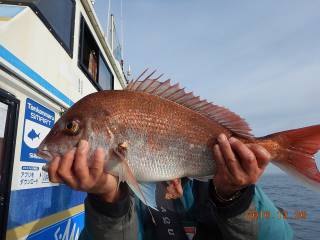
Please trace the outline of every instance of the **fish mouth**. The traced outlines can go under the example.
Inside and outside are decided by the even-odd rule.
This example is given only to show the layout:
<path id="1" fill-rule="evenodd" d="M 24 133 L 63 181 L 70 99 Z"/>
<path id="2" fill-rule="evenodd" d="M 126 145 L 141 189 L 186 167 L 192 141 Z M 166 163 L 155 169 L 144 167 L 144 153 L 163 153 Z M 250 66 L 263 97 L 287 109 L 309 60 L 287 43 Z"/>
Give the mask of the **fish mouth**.
<path id="1" fill-rule="evenodd" d="M 47 147 L 46 146 L 43 148 L 38 149 L 37 154 L 38 156 L 42 158 L 50 161 L 53 160 L 53 156 L 49 151 Z"/>

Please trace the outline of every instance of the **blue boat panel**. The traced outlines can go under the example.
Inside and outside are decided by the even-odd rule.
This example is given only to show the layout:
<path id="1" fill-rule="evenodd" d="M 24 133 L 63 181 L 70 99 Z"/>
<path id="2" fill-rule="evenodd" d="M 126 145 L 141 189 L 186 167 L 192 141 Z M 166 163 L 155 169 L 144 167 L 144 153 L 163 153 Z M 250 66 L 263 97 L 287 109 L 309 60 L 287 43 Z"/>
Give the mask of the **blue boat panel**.
<path id="1" fill-rule="evenodd" d="M 26 240 L 36 240 L 53 239 L 60 240 L 67 239 L 65 240 L 72 239 L 78 239 L 82 230 L 84 226 L 84 212 L 79 214 L 71 217 L 62 221 L 49 226 L 43 229 L 28 236 Z"/>
<path id="2" fill-rule="evenodd" d="M 58 185 L 60 186 L 42 188 L 28 189 L 11 191 L 10 203 L 8 225 L 8 230 L 25 224 L 35 220 L 40 219 L 45 217 L 68 209 L 78 205 L 83 204 L 84 200 L 86 196 L 86 193 L 75 191 L 65 185 Z"/>

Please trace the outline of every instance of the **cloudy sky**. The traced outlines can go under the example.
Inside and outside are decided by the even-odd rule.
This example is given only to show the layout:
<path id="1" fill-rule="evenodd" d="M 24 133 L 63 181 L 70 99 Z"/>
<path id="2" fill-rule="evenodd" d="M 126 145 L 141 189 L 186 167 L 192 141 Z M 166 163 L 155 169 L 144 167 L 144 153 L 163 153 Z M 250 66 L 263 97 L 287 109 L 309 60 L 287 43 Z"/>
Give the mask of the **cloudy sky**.
<path id="1" fill-rule="evenodd" d="M 272 0 L 262 0 L 258 1 L 248 0 L 234 1 L 228 0 L 221 1 L 215 0 L 160 0 L 123 0 L 124 59 L 126 68 L 129 64 L 135 77 L 146 68 L 155 69 L 199 95 L 208 100 L 227 107 L 246 119 L 257 136 L 269 134 L 273 132 L 320 123 L 320 30 L 319 26 L 320 18 L 320 1 L 284 0 L 280 1 Z M 103 26 L 107 26 L 107 12 L 108 0 L 96 0 L 95 8 Z M 115 14 L 119 32 L 120 30 L 120 1 L 111 1 L 111 12 Z M 278 172 L 277 168 L 272 166 L 268 168 L 268 173 Z"/>

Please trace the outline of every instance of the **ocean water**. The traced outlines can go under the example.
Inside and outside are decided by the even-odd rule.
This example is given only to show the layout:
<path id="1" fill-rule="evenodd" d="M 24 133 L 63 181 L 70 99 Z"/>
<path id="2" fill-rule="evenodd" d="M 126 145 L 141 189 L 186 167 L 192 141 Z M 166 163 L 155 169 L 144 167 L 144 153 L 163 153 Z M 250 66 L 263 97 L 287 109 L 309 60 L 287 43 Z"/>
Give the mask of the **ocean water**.
<path id="1" fill-rule="evenodd" d="M 277 207 L 284 209 L 287 213 L 287 219 L 294 231 L 295 235 L 295 239 L 311 240 L 320 239 L 320 193 L 312 191 L 301 185 L 298 181 L 287 175 L 281 174 L 276 174 L 274 175 L 264 175 L 258 183 L 258 184 L 268 196 L 273 201 Z"/>

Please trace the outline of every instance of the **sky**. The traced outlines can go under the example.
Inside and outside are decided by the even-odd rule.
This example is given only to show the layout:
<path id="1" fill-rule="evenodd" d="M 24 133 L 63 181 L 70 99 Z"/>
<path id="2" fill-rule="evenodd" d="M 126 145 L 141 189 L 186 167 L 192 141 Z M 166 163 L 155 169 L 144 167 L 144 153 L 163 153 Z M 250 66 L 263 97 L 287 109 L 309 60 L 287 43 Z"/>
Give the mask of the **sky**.
<path id="1" fill-rule="evenodd" d="M 271 133 L 320 123 L 320 27 L 320 1 L 284 0 L 262 0 L 258 1 L 248 0 L 235 1 L 227 0 L 222 1 L 214 0 L 123 0 L 122 17 L 121 19 L 120 0 L 111 1 L 111 11 L 115 16 L 119 35 L 121 39 L 121 21 L 123 28 L 123 47 L 125 70 L 130 64 L 133 78 L 137 76 L 146 68 L 157 69 L 159 73 L 164 73 L 164 80 L 169 78 L 205 99 L 226 107 L 246 119 L 256 136 L 263 136 Z M 96 0 L 95 9 L 102 25 L 106 29 L 107 24 L 108 0 Z M 278 168 L 270 165 L 265 173 L 279 173 Z M 316 158 L 320 164 L 320 157 Z"/>

